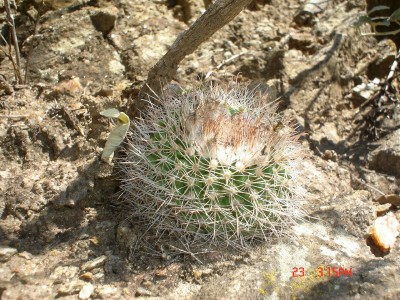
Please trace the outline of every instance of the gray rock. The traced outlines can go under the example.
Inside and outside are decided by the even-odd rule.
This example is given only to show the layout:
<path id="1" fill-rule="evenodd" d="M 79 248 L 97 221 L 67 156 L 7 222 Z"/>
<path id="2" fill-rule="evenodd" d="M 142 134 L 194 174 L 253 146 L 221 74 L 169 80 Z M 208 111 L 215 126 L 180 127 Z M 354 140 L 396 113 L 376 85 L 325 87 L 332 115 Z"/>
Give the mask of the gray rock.
<path id="1" fill-rule="evenodd" d="M 62 18 L 57 17 L 58 11 L 52 12 L 48 14 L 48 18 L 44 19 L 39 31 L 35 36 L 26 43 L 26 47 L 32 47 L 30 58 L 30 69 L 29 76 L 30 80 L 35 81 L 47 82 L 53 84 L 65 79 L 76 77 L 80 77 L 82 86 L 86 87 L 90 80 L 89 90 L 97 90 L 102 86 L 106 86 L 114 83 L 118 76 L 122 77 L 124 69 L 119 56 L 105 38 L 104 36 L 114 29 L 118 11 L 115 7 L 111 7 L 99 9 L 91 7 L 85 7 L 78 10 L 74 10 L 64 14 Z M 74 24 L 74 30 L 68 30 L 69 24 Z M 51 67 L 48 65 L 51 61 Z"/>
<path id="2" fill-rule="evenodd" d="M 294 17 L 294 21 L 297 25 L 302 26 L 309 26 L 313 25 L 316 21 L 315 19 L 315 15 L 316 15 L 323 12 L 327 7 L 329 1 L 323 0 L 308 0 L 304 5 L 298 12 Z"/>
<path id="3" fill-rule="evenodd" d="M 92 294 L 94 290 L 94 286 L 92 284 L 88 283 L 89 284 L 84 285 L 80 291 L 78 297 L 80 298 L 78 299 L 84 300 L 89 299 Z"/>
<path id="4" fill-rule="evenodd" d="M 70 295 L 79 293 L 85 284 L 86 283 L 80 280 L 73 280 L 71 281 L 59 286 L 57 290 L 57 296 L 59 296 Z"/>
<path id="5" fill-rule="evenodd" d="M 50 279 L 54 280 L 54 283 L 60 283 L 64 282 L 73 278 L 78 274 L 79 268 L 75 266 L 59 266 L 54 269 L 50 276 Z"/>
<path id="6" fill-rule="evenodd" d="M 56 298 L 56 294 L 52 291 L 51 287 L 45 284 L 23 284 L 14 282 L 14 283 L 5 286 L 1 288 L 2 293 L 1 294 L 1 300 L 14 300 L 16 299 L 33 300 L 39 299 L 44 300 L 51 300 Z"/>
<path id="7" fill-rule="evenodd" d="M 110 256 L 106 263 L 105 262 L 104 270 L 106 273 L 111 274 L 123 274 L 127 272 L 127 265 L 125 261 L 120 259 L 118 256 Z"/>
<path id="8" fill-rule="evenodd" d="M 136 291 L 135 296 L 150 296 L 153 294 L 150 291 L 142 287 L 139 287 Z"/>
<path id="9" fill-rule="evenodd" d="M 374 170 L 396 176 L 400 176 L 400 130 L 396 130 L 385 139 L 379 147 L 371 152 L 368 158 L 369 168 Z"/>
<path id="10" fill-rule="evenodd" d="M 89 271 L 101 266 L 104 264 L 107 258 L 107 256 L 103 255 L 97 258 L 87 262 L 83 264 L 80 268 L 83 271 Z"/>
<path id="11" fill-rule="evenodd" d="M 334 144 L 338 144 L 339 143 L 341 139 L 338 133 L 337 126 L 338 125 L 333 122 L 325 122 L 321 127 L 317 128 L 311 136 L 311 140 L 318 141 L 325 140 L 329 142 Z"/>
<path id="12" fill-rule="evenodd" d="M 5 262 L 7 261 L 14 255 L 18 252 L 17 249 L 9 247 L 0 246 L 0 262 Z"/>
<path id="13" fill-rule="evenodd" d="M 119 293 L 119 291 L 117 287 L 110 285 L 102 285 L 104 286 L 97 287 L 95 291 L 98 297 L 102 299 L 110 299 L 110 297 L 115 296 Z"/>
<path id="14" fill-rule="evenodd" d="M 295 49 L 300 50 L 303 52 L 314 53 L 316 49 L 316 47 L 314 41 L 315 37 L 312 34 L 308 33 L 295 32 L 290 35 L 288 43 L 289 49 Z"/>

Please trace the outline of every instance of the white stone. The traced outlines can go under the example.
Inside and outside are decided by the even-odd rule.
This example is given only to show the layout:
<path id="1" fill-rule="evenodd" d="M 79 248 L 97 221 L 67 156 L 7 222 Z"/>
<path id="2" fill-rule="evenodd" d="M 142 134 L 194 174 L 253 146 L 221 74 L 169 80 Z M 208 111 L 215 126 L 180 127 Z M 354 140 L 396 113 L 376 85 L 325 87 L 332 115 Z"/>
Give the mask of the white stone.
<path id="1" fill-rule="evenodd" d="M 82 300 L 89 299 L 94 290 L 94 288 L 92 284 L 88 283 L 89 284 L 84 285 L 80 291 L 78 298 Z"/>

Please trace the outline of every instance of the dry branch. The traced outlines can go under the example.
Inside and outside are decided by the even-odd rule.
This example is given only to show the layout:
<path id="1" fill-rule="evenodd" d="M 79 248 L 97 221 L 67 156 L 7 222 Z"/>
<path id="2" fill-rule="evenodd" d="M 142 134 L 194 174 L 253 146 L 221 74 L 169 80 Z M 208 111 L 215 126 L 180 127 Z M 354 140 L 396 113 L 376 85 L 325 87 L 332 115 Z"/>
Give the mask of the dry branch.
<path id="1" fill-rule="evenodd" d="M 150 71 L 146 82 L 140 91 L 137 100 L 129 105 L 127 113 L 131 116 L 136 116 L 147 107 L 148 103 L 145 99 L 154 94 L 159 95 L 163 85 L 171 81 L 175 76 L 179 63 L 188 55 L 194 52 L 198 46 L 210 37 L 219 29 L 229 22 L 240 13 L 242 9 L 252 2 L 252 0 L 218 0 L 209 6 L 205 13 L 196 20 L 189 29 L 180 34 L 169 50 L 156 64 Z"/>
<path id="2" fill-rule="evenodd" d="M 14 20 L 14 18 L 12 14 L 9 0 L 4 0 L 4 3 L 6 11 L 7 22 L 10 28 L 11 36 L 14 48 L 16 61 L 16 66 L 14 66 L 16 76 L 19 83 L 22 84 L 23 80 L 22 81 L 21 68 L 20 55 L 18 42 L 16 32 Z"/>

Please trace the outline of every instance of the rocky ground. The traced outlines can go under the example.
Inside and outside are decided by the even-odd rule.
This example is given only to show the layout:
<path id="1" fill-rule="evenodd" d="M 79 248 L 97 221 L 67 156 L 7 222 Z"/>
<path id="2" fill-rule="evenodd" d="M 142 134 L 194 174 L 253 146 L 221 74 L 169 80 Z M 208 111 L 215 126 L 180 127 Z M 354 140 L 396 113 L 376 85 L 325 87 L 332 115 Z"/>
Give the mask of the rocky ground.
<path id="1" fill-rule="evenodd" d="M 144 82 L 150 69 L 174 41 L 204 10 L 204 2 L 199 0 L 175 1 L 103 0 L 81 1 L 20 1 L 16 22 L 24 66 L 28 60 L 29 68 L 26 84 L 14 84 L 13 67 L 4 53 L 0 54 L 0 72 L 4 79 L 0 102 L 0 299 L 129 299 L 133 298 L 166 299 L 314 299 L 400 299 L 400 238 L 390 252 L 384 253 L 375 248 L 366 234 L 377 215 L 391 209 L 400 221 L 400 211 L 393 205 L 380 205 L 375 201 L 380 195 L 399 194 L 400 173 L 399 114 L 397 108 L 378 114 L 368 101 L 384 82 L 396 54 L 396 45 L 389 40 L 363 36 L 351 25 L 366 8 L 364 1 L 325 0 L 311 9 L 303 0 L 263 0 L 244 11 L 182 62 L 175 80 L 183 87 L 199 86 L 206 81 L 223 82 L 238 80 L 267 91 L 272 99 L 280 97 L 282 110 L 296 120 L 304 133 L 303 143 L 308 152 L 303 179 L 308 191 L 307 207 L 312 217 L 309 222 L 296 226 L 290 239 L 255 247 L 243 253 L 227 250 L 194 252 L 189 248 L 171 246 L 167 241 L 151 248 L 155 241 L 150 233 L 145 239 L 149 246 L 135 247 L 143 226 L 127 219 L 128 215 L 118 206 L 118 169 L 99 160 L 111 126 L 99 112 L 112 107 L 125 111 L 129 97 L 134 97 Z M 339 267 L 352 271 L 337 277 L 328 274 L 328 267 Z M 356 87 L 363 84 L 371 86 L 372 92 L 358 92 Z M 326 269 L 323 277 L 314 276 L 321 265 Z M 361 122 L 366 113 L 373 117 L 373 121 Z M 306 277 L 293 277 L 303 271 Z"/>

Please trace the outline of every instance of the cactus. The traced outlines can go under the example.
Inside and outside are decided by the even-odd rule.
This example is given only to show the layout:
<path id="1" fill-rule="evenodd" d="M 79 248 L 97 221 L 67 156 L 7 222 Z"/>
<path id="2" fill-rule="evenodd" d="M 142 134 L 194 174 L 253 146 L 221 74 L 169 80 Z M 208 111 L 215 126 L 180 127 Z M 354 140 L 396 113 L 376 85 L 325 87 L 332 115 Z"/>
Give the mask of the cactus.
<path id="1" fill-rule="evenodd" d="M 123 172 L 122 187 L 124 198 L 132 207 L 132 212 L 134 216 L 144 220 L 156 228 L 158 233 L 176 233 L 178 237 L 190 237 L 217 245 L 221 244 L 245 246 L 259 240 L 267 240 L 271 237 L 283 235 L 290 226 L 302 219 L 306 212 L 302 209 L 303 191 L 296 179 L 303 155 L 294 130 L 289 121 L 276 113 L 276 105 L 263 103 L 261 97 L 256 97 L 255 92 L 235 84 L 227 89 L 219 86 L 187 92 L 177 96 L 160 99 L 161 106 L 151 106 L 144 118 L 134 123 L 126 145 L 126 155 L 120 163 Z"/>

